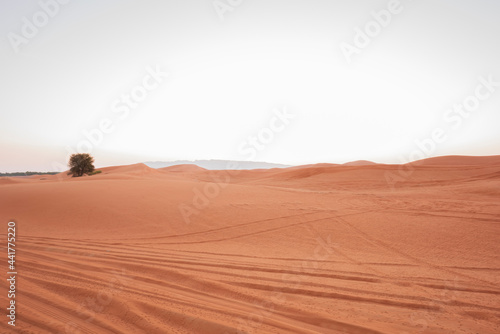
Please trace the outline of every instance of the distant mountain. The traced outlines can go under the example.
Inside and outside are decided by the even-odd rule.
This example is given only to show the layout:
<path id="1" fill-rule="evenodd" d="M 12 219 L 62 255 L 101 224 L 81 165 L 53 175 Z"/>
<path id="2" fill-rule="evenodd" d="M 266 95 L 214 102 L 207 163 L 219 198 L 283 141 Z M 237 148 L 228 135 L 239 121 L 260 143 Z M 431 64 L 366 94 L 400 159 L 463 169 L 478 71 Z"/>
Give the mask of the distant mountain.
<path id="1" fill-rule="evenodd" d="M 144 162 L 144 164 L 152 168 L 161 168 L 179 165 L 196 165 L 202 168 L 210 170 L 242 169 L 246 170 L 251 169 L 261 169 L 280 168 L 284 168 L 291 167 L 290 165 L 286 165 L 262 162 L 244 161 L 218 160 L 196 160 L 192 161 L 182 160 L 174 161 L 165 162 L 161 161 L 149 162 Z"/>

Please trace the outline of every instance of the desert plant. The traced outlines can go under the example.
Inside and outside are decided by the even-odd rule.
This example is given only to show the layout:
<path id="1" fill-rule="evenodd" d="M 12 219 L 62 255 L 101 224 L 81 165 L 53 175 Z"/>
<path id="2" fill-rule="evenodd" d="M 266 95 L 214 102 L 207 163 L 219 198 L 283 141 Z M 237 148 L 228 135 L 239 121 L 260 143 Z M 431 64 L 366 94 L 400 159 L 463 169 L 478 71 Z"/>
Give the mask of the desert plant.
<path id="1" fill-rule="evenodd" d="M 69 160 L 68 166 L 70 167 L 70 172 L 69 170 L 68 175 L 72 175 L 74 177 L 79 177 L 85 174 L 89 174 L 93 172 L 95 168 L 93 164 L 94 163 L 94 159 L 90 154 L 86 153 L 79 153 L 75 154 L 72 154 Z"/>

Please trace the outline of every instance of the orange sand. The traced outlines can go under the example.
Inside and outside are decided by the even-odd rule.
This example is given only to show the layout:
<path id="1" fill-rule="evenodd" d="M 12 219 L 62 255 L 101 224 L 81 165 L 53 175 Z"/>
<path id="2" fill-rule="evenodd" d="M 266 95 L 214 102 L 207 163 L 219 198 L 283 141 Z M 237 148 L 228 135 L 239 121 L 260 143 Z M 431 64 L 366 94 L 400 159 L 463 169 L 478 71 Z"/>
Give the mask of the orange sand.
<path id="1" fill-rule="evenodd" d="M 293 168 L 232 172 L 206 170 L 187 165 L 155 170 L 142 164 L 102 168 L 103 173 L 89 177 L 71 178 L 64 175 L 26 178 L 0 178 L 2 267 L 3 276 L 7 277 L 6 233 L 8 220 L 17 222 L 17 327 L 13 332 L 4 315 L 0 325 L 1 333 L 402 333 L 500 333 L 500 156 L 492 157 L 441 157 L 408 166 L 357 163 L 345 165 L 320 164 Z M 3 278 L 0 307 L 7 307 L 6 285 Z M 387 172 L 399 177 L 393 188 L 386 181 Z"/>

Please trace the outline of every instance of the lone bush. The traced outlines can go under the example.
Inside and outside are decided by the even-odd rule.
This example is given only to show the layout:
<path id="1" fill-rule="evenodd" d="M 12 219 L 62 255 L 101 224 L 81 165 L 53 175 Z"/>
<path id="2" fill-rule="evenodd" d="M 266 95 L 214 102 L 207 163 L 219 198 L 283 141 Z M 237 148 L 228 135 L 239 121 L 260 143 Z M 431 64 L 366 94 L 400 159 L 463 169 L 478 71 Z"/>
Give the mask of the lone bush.
<path id="1" fill-rule="evenodd" d="M 70 167 L 70 172 L 69 170 L 68 175 L 72 175 L 74 177 L 80 177 L 86 174 L 91 174 L 95 168 L 93 164 L 94 163 L 94 159 L 90 154 L 86 153 L 78 153 L 76 154 L 72 154 L 69 160 L 68 166 Z"/>

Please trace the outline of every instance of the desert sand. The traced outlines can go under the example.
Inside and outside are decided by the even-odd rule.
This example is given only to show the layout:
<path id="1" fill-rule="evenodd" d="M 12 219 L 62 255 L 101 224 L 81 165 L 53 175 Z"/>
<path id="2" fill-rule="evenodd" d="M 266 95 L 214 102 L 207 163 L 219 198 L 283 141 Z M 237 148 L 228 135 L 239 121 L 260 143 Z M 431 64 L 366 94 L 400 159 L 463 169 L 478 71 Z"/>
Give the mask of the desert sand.
<path id="1" fill-rule="evenodd" d="M 421 333 L 500 333 L 500 156 L 489 157 L 441 157 L 406 165 L 383 165 L 366 162 L 343 165 L 322 164 L 280 169 L 236 171 L 211 171 L 187 165 L 153 169 L 141 164 L 103 168 L 101 174 L 78 178 L 63 175 L 0 179 L 0 219 L 3 223 L 1 243 L 5 255 L 7 221 L 14 220 L 17 225 L 17 319 L 14 331 L 4 318 L 0 323 L 1 333 Z M 3 282 L 0 304 L 3 309 L 8 303 Z M 7 255 L 1 266 L 6 277 Z"/>

